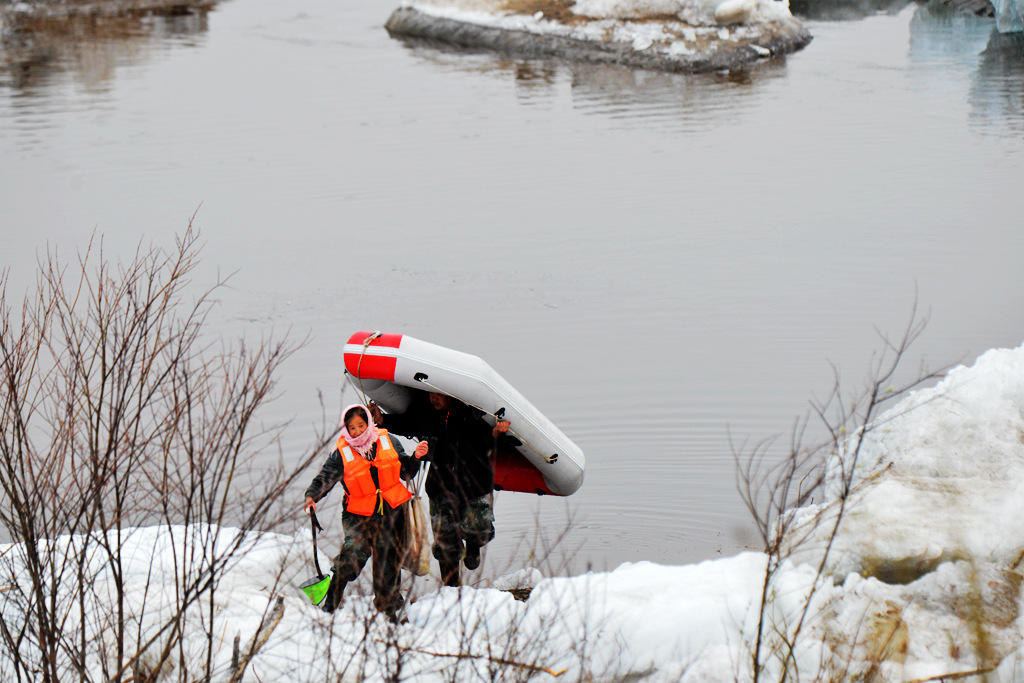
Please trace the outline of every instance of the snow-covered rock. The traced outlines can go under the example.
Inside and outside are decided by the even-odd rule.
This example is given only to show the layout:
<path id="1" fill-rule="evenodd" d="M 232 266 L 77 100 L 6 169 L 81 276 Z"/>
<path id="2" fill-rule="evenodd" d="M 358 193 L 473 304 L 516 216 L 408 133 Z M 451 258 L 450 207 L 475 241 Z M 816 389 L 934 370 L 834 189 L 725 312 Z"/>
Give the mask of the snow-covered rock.
<path id="1" fill-rule="evenodd" d="M 386 27 L 393 35 L 423 38 L 463 47 L 480 48 L 527 57 L 543 57 L 662 70 L 688 72 L 726 69 L 799 50 L 811 41 L 811 35 L 790 14 L 787 0 L 582 0 L 558 3 L 523 0 L 508 3 L 497 0 L 406 0 L 389 18 Z"/>

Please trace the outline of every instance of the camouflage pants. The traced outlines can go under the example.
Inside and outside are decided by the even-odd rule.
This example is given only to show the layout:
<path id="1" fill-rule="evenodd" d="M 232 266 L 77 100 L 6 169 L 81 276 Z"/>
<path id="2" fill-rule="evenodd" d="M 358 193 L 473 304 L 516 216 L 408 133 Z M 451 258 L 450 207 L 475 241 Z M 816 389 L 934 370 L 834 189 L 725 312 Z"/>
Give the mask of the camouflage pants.
<path id="1" fill-rule="evenodd" d="M 374 605 L 378 611 L 393 613 L 405 603 L 400 591 L 399 540 L 398 534 L 404 531 L 404 521 L 405 505 L 396 510 L 387 509 L 384 515 L 376 514 L 369 516 L 356 515 L 346 511 L 342 515 L 345 538 L 339 555 L 335 557 L 332 566 L 334 574 L 330 589 L 340 598 L 345 586 L 359 575 L 371 555 L 375 558 L 372 564 L 373 575 Z"/>
<path id="2" fill-rule="evenodd" d="M 434 542 L 432 549 L 433 556 L 438 560 L 442 579 L 445 585 L 459 585 L 459 565 L 462 559 L 464 543 L 482 547 L 495 537 L 492 494 L 464 501 L 453 500 L 449 498 L 430 499 L 430 516 Z"/>

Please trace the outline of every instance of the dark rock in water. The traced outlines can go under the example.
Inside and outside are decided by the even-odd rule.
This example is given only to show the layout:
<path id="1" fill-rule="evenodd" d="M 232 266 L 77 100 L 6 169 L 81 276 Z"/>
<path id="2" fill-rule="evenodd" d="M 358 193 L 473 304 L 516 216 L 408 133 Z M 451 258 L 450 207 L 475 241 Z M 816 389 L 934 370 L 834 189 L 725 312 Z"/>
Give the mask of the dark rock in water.
<path id="1" fill-rule="evenodd" d="M 878 13 L 895 15 L 909 5 L 914 4 L 914 0 L 790 0 L 790 9 L 794 16 L 809 19 L 831 21 L 851 21 L 860 20 Z"/>
<path id="2" fill-rule="evenodd" d="M 973 14 L 984 17 L 995 17 L 995 8 L 990 0 L 940 0 L 947 6 L 956 10 Z"/>
<path id="3" fill-rule="evenodd" d="M 613 64 L 636 68 L 676 72 L 705 72 L 737 68 L 766 58 L 788 54 L 803 48 L 812 40 L 811 35 L 794 19 L 735 26 L 714 25 L 686 26 L 671 44 L 649 42 L 641 45 L 607 39 L 595 40 L 559 35 L 553 32 L 538 32 L 478 24 L 425 13 L 413 7 L 401 7 L 393 12 L 384 27 L 394 36 L 405 36 L 468 49 L 480 49 L 523 58 L 552 58 L 601 64 Z M 678 21 L 670 26 L 682 26 Z"/>

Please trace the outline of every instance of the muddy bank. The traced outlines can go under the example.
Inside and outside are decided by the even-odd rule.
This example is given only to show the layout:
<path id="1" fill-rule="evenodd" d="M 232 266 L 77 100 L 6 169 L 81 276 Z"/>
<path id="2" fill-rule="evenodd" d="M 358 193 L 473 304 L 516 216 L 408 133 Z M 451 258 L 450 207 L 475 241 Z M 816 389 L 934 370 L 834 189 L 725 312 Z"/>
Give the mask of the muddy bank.
<path id="1" fill-rule="evenodd" d="M 35 24 L 45 25 L 55 21 L 90 18 L 94 19 L 157 16 L 179 16 L 208 11 L 216 4 L 215 0 L 0 0 L 0 17 L 8 29 L 22 30 L 32 28 Z"/>
<path id="2" fill-rule="evenodd" d="M 551 58 L 665 71 L 695 73 L 737 68 L 768 58 L 789 54 L 806 46 L 812 40 L 809 32 L 789 14 L 784 4 L 771 0 L 782 7 L 767 18 L 758 15 L 759 4 L 753 1 L 731 0 L 718 6 L 736 10 L 732 14 L 710 9 L 642 17 L 590 17 L 566 11 L 570 2 L 516 2 L 514 8 L 504 4 L 501 12 L 463 11 L 452 3 L 447 5 L 407 3 L 393 12 L 384 26 L 395 37 L 410 37 L 462 48 L 486 50 L 521 58 Z"/>
<path id="3" fill-rule="evenodd" d="M 207 15 L 216 4 L 215 0 L 34 0 L 30 2 L 0 0 L 0 85 L 22 90 L 38 87 L 63 74 L 70 74 L 74 80 L 92 88 L 104 88 L 119 66 L 138 63 L 147 59 L 153 42 L 168 36 L 193 36 L 205 33 L 208 27 Z"/>

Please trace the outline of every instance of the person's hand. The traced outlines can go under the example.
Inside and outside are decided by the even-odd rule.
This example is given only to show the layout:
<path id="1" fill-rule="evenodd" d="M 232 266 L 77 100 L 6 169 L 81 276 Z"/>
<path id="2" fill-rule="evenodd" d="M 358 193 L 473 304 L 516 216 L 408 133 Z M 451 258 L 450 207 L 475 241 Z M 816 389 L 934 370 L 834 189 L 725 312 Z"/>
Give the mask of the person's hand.
<path id="1" fill-rule="evenodd" d="M 307 515 L 309 515 L 311 511 L 316 511 L 316 503 L 312 497 L 306 496 L 304 504 L 304 510 Z"/>
<path id="2" fill-rule="evenodd" d="M 507 433 L 510 428 L 510 422 L 506 420 L 498 420 L 493 430 L 493 434 L 496 438 L 500 433 Z"/>
<path id="3" fill-rule="evenodd" d="M 420 441 L 417 446 L 414 452 L 415 458 L 419 459 L 423 457 L 427 454 L 429 447 L 427 441 Z"/>
<path id="4" fill-rule="evenodd" d="M 372 401 L 368 402 L 368 408 L 372 419 L 378 426 L 382 426 L 383 420 L 382 414 L 379 406 Z"/>

